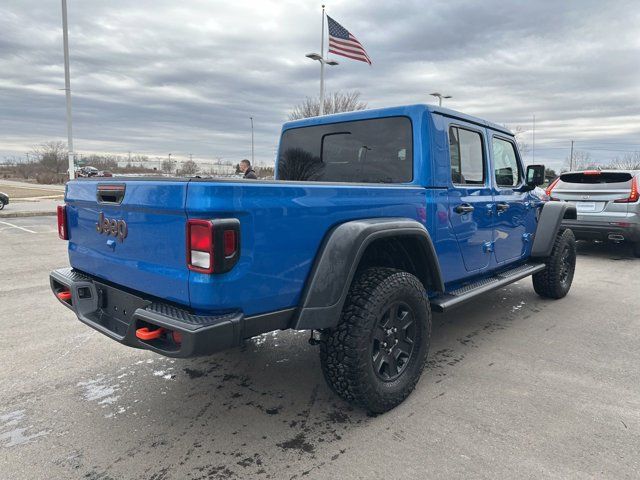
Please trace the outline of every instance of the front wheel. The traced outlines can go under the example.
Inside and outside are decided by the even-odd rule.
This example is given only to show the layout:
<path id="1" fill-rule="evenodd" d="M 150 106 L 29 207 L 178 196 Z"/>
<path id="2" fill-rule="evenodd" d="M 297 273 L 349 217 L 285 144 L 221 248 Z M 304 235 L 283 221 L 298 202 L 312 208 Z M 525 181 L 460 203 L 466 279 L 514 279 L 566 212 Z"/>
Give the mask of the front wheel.
<path id="1" fill-rule="evenodd" d="M 0 200 L 0 210 L 4 209 L 5 205 L 4 201 L 1 198 Z"/>
<path id="2" fill-rule="evenodd" d="M 533 275 L 533 284 L 535 292 L 542 297 L 557 299 L 562 298 L 567 295 L 570 290 L 575 271 L 576 259 L 576 241 L 573 233 L 569 228 L 558 233 L 555 240 L 551 255 L 545 259 L 546 267 L 544 270 Z"/>
<path id="3" fill-rule="evenodd" d="M 421 282 L 414 276 L 406 272 L 389 268 L 371 268 L 361 273 L 351 287 L 343 309 L 339 323 L 335 328 L 324 334 L 320 346 L 320 355 L 323 374 L 332 390 L 349 402 L 375 413 L 383 413 L 400 404 L 413 390 L 424 368 L 429 347 L 431 324 L 431 314 L 426 292 Z"/>

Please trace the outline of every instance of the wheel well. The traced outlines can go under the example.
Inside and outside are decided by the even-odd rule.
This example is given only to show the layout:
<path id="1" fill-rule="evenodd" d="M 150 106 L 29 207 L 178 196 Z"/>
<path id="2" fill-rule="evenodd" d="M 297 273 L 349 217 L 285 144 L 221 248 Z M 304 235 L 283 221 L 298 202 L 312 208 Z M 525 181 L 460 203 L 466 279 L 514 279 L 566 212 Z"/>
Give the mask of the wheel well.
<path id="1" fill-rule="evenodd" d="M 440 282 L 437 276 L 437 269 L 432 263 L 437 260 L 431 258 L 424 246 L 422 240 L 416 236 L 396 236 L 376 239 L 368 245 L 358 265 L 356 276 L 362 271 L 371 267 L 386 267 L 399 269 L 415 275 L 422 283 L 427 291 L 437 291 L 441 289 Z"/>

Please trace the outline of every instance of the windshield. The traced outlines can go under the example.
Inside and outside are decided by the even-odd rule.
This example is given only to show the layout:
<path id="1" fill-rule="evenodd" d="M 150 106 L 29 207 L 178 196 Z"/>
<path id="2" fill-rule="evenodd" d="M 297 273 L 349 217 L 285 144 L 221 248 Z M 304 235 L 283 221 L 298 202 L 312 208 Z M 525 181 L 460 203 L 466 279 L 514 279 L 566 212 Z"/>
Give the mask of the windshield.
<path id="1" fill-rule="evenodd" d="M 285 180 L 372 183 L 400 183 L 412 181 L 413 168 L 412 133 L 411 121 L 405 117 L 389 117 L 290 129 L 284 132 L 281 140 L 277 171 L 278 179 Z"/>

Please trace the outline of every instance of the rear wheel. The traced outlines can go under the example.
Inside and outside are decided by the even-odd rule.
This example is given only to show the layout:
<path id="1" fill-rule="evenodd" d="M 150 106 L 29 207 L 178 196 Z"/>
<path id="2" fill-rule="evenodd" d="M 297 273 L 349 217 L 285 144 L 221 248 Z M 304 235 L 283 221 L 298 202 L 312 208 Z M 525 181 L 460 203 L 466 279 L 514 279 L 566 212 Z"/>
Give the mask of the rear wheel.
<path id="1" fill-rule="evenodd" d="M 330 387 L 345 400 L 376 413 L 388 411 L 402 402 L 413 390 L 423 370 L 428 353 L 431 325 L 431 315 L 426 293 L 422 284 L 416 277 L 406 272 L 389 268 L 370 268 L 362 273 L 353 284 L 345 303 L 339 325 L 323 335 L 320 352 L 323 373 Z"/>
<path id="2" fill-rule="evenodd" d="M 537 294 L 543 297 L 558 299 L 564 297 L 570 290 L 575 271 L 576 257 L 576 243 L 574 235 L 571 230 L 567 229 L 558 233 L 555 240 L 551 255 L 545 260 L 546 268 L 540 272 L 533 275 L 533 286 Z"/>
<path id="3" fill-rule="evenodd" d="M 0 210 L 2 210 L 4 208 L 5 204 L 3 200 L 1 198 L 0 201 Z"/>
<path id="4" fill-rule="evenodd" d="M 633 252 L 634 256 L 640 258 L 640 242 L 637 242 L 633 244 Z"/>

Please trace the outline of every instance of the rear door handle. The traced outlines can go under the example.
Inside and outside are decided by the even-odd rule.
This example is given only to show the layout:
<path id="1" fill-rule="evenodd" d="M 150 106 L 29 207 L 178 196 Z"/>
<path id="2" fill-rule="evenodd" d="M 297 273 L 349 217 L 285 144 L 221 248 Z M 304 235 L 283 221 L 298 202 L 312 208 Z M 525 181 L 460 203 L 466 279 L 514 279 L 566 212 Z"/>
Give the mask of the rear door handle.
<path id="1" fill-rule="evenodd" d="M 496 209 L 498 213 L 504 212 L 510 208 L 510 205 L 507 203 L 502 202 L 496 204 Z"/>
<path id="2" fill-rule="evenodd" d="M 458 205 L 454 208 L 454 212 L 459 214 L 463 214 L 470 213 L 474 211 L 474 207 L 471 205 L 467 203 L 463 203 L 463 204 Z"/>

